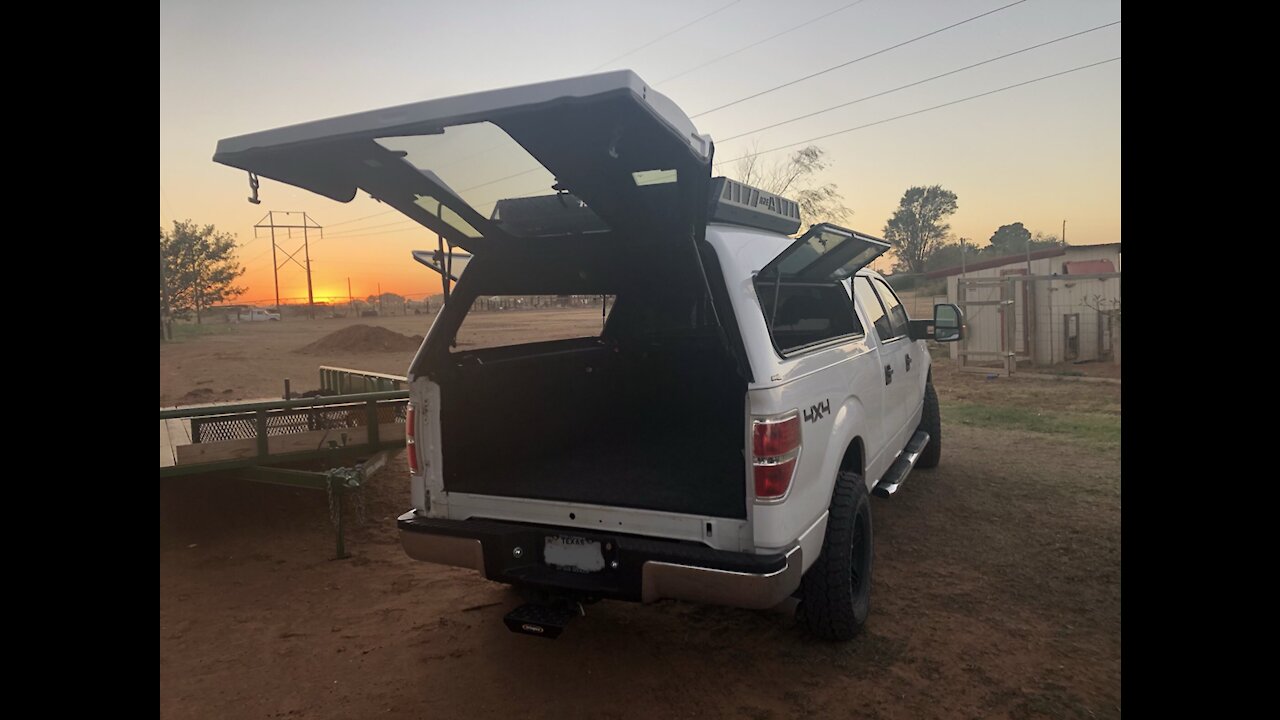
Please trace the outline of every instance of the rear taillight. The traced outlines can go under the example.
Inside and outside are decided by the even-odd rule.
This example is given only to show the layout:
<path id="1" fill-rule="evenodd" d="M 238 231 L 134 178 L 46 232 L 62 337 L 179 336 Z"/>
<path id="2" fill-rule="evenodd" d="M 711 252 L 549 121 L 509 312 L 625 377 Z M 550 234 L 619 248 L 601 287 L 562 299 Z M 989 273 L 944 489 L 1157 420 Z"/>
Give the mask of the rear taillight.
<path id="1" fill-rule="evenodd" d="M 409 402 L 406 414 L 406 427 L 405 431 L 406 445 L 409 468 L 410 472 L 415 475 L 419 473 L 419 466 L 416 447 L 415 436 L 415 411 L 412 402 Z"/>
<path id="2" fill-rule="evenodd" d="M 801 427 L 799 411 L 793 411 L 781 415 L 753 418 L 752 425 L 753 467 L 756 498 L 760 500 L 776 500 L 786 495 L 793 479 L 801 446 Z"/>

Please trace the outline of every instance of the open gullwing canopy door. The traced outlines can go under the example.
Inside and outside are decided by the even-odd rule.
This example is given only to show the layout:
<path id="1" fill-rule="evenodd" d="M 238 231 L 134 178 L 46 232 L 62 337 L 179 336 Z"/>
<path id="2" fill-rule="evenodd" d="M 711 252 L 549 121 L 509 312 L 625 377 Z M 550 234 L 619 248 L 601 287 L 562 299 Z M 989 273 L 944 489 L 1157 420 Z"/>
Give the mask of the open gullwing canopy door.
<path id="1" fill-rule="evenodd" d="M 672 101 L 652 90 L 631 71 L 620 71 L 444 98 L 295 125 L 219 141 L 214 161 L 349 203 L 361 189 L 462 248 L 478 255 L 526 245 L 536 237 L 599 234 L 601 243 L 645 244 L 699 238 L 704 225 L 712 149 L 709 137 L 698 134 L 692 122 Z"/>
<path id="2" fill-rule="evenodd" d="M 757 275 L 757 281 L 780 282 L 788 284 L 827 284 L 841 281 L 851 276 L 892 248 L 890 244 L 878 238 L 828 223 L 821 223 L 812 227 L 765 266 Z"/>

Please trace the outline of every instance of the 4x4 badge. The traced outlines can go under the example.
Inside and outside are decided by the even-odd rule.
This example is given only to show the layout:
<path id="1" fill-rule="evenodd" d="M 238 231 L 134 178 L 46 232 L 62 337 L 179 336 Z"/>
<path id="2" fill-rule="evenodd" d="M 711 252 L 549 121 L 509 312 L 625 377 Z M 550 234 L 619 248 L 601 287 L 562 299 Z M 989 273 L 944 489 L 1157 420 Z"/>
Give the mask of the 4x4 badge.
<path id="1" fill-rule="evenodd" d="M 803 412 L 803 418 L 805 422 L 815 422 L 819 420 L 825 415 L 830 413 L 830 401 L 827 399 L 820 403 L 813 405 Z"/>

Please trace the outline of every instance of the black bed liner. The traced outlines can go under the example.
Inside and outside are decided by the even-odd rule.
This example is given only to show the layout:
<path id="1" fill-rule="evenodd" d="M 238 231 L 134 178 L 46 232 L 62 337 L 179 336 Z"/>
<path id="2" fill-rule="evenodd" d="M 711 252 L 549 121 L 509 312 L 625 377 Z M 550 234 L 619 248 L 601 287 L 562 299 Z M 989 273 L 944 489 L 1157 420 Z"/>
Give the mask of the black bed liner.
<path id="1" fill-rule="evenodd" d="M 507 358 L 494 363 L 462 364 L 441 380 L 441 419 L 445 491 L 583 503 L 719 517 L 746 518 L 746 472 L 743 446 L 745 390 L 715 338 L 687 338 L 652 346 L 611 346 L 586 340 L 547 344 L 561 348 L 520 359 Z"/>

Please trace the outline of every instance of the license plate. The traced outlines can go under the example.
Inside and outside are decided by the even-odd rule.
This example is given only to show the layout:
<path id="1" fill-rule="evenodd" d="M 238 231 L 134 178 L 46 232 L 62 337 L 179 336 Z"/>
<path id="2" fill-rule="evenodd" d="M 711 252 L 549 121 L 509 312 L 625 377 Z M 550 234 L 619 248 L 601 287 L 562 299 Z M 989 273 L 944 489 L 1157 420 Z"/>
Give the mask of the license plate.
<path id="1" fill-rule="evenodd" d="M 596 572 L 604 569 L 605 563 L 600 542 L 573 536 L 546 536 L 544 548 L 544 562 L 548 565 L 564 570 L 583 573 Z"/>

